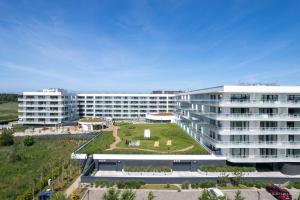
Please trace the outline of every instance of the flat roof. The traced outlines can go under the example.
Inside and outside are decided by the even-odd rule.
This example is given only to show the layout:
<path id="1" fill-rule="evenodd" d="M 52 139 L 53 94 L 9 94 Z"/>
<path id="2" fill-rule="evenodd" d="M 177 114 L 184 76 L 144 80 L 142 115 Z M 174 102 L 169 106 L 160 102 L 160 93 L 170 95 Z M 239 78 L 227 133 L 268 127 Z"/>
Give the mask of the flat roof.
<path id="1" fill-rule="evenodd" d="M 215 87 L 205 88 L 197 90 L 193 90 L 181 93 L 179 95 L 195 94 L 216 93 L 285 93 L 296 94 L 300 94 L 300 86 L 289 86 L 259 85 L 222 85 L 224 86 L 219 86 Z"/>
<path id="2" fill-rule="evenodd" d="M 184 160 L 226 160 L 226 157 L 213 155 L 188 155 L 180 154 L 182 155 L 163 154 L 93 154 L 93 158 L 99 160 L 179 160 L 177 161 Z"/>

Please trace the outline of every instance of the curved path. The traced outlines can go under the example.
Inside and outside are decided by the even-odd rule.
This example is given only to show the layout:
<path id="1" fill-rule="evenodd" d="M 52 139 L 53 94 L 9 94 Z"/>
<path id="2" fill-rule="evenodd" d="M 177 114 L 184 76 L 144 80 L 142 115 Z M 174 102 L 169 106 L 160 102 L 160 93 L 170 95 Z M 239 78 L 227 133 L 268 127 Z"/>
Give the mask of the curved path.
<path id="1" fill-rule="evenodd" d="M 118 135 L 118 129 L 121 127 L 115 126 L 112 127 L 113 132 L 113 136 L 115 139 L 115 141 L 111 144 L 109 149 L 106 150 L 112 150 L 116 148 L 117 144 L 119 144 L 121 141 L 121 139 Z"/>

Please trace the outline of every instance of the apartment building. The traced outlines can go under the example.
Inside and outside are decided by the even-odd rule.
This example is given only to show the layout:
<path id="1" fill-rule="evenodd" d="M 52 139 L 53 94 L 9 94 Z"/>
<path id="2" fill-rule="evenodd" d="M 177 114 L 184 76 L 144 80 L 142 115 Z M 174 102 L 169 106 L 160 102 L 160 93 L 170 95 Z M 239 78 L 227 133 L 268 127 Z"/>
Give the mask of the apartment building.
<path id="1" fill-rule="evenodd" d="M 110 117 L 117 120 L 122 119 L 145 119 L 146 114 L 155 113 L 165 113 L 174 112 L 176 103 L 174 99 L 176 91 L 155 91 L 148 94 L 89 94 L 78 94 L 78 105 L 80 117 Z"/>
<path id="2" fill-rule="evenodd" d="M 19 116 L 19 123 L 23 124 L 44 125 L 58 124 L 78 118 L 78 110 L 77 105 L 76 94 L 67 92 L 66 90 L 60 89 L 43 89 L 42 91 L 34 92 L 25 92 L 18 98 L 19 104 L 19 110 L 18 108 Z"/>
<path id="3" fill-rule="evenodd" d="M 228 161 L 238 163 L 269 163 L 292 162 L 300 162 L 300 86 L 283 86 L 261 85 L 227 86 L 223 86 L 203 89 L 186 92 L 176 95 L 177 123 L 187 132 L 200 143 L 209 148 L 213 154 L 226 156 Z"/>
<path id="4" fill-rule="evenodd" d="M 23 92 L 19 99 L 19 122 L 23 124 L 47 125 L 56 124 L 60 124 L 64 122 L 70 121 L 79 117 L 110 117 L 115 120 L 126 119 L 138 119 L 145 120 L 146 114 L 157 113 L 173 113 L 175 110 L 175 103 L 174 99 L 176 91 L 153 91 L 152 93 L 144 94 L 103 94 L 99 93 L 93 94 L 78 94 L 70 93 L 62 89 L 45 89 L 39 92 Z"/>

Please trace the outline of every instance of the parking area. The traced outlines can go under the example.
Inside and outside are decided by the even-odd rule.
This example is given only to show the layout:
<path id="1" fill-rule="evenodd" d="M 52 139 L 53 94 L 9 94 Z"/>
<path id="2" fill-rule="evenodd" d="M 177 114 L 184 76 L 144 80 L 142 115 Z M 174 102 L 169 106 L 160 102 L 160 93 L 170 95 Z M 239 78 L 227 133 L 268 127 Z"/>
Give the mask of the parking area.
<path id="1" fill-rule="evenodd" d="M 154 190 L 152 191 L 155 197 L 155 200 L 180 200 L 185 199 L 194 200 L 198 200 L 199 197 L 201 193 L 201 190 L 183 190 L 180 192 L 173 190 Z M 242 189 L 241 192 L 243 197 L 245 197 L 245 200 L 276 200 L 273 196 L 268 193 L 265 189 Z M 104 189 L 99 188 L 96 189 L 92 188 L 94 189 L 90 189 L 88 195 L 82 200 L 92 200 L 101 199 L 101 198 L 104 194 L 106 190 Z M 145 190 L 141 189 L 139 190 L 135 190 L 136 194 L 136 200 L 143 200 L 147 199 L 148 193 L 152 190 Z M 222 190 L 225 195 L 230 199 L 234 199 L 235 194 L 237 190 Z M 293 199 L 297 199 L 300 193 L 300 190 L 292 189 L 293 190 L 289 190 L 293 197 Z"/>

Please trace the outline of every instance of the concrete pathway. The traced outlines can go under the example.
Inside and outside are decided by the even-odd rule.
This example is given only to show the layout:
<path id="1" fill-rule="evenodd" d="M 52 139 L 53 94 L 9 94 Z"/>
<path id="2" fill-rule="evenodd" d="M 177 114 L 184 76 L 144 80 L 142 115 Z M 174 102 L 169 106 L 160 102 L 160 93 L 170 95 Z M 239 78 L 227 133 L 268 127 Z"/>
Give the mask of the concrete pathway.
<path id="1" fill-rule="evenodd" d="M 211 177 L 215 178 L 220 176 L 223 173 L 215 173 L 211 172 L 207 173 L 199 171 L 198 172 L 186 171 L 174 171 L 170 173 L 163 173 L 143 172 L 132 172 L 112 171 L 97 171 L 95 175 L 97 177 L 149 177 L 199 177 L 207 178 Z M 243 177 L 258 177 L 256 178 L 263 177 L 268 177 L 272 178 L 276 177 L 281 178 L 300 178 L 300 175 L 287 175 L 283 174 L 280 172 L 251 172 L 243 174 Z M 236 176 L 232 173 L 225 173 L 227 174 L 231 177 L 232 177 Z"/>
<path id="2" fill-rule="evenodd" d="M 81 180 L 79 175 L 79 177 L 72 183 L 73 184 L 69 186 L 65 191 L 65 195 L 68 197 L 72 194 L 72 192 L 76 190 L 78 188 L 79 188 Z"/>

